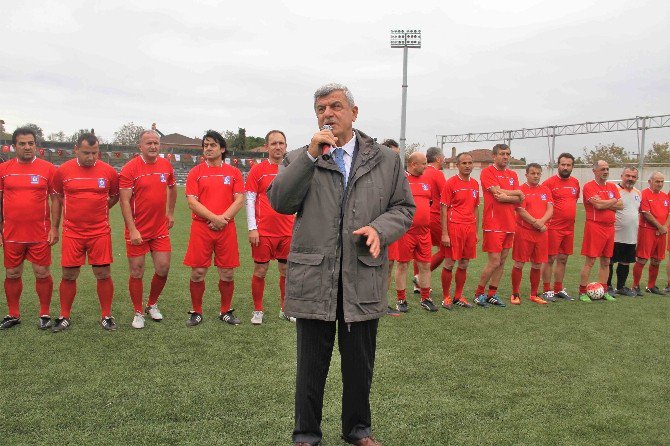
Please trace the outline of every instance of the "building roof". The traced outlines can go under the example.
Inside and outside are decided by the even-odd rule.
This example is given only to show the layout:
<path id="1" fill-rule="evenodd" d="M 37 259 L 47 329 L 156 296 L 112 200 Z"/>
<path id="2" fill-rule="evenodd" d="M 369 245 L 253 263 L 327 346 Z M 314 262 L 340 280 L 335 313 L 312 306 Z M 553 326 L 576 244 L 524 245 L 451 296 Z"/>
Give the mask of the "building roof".
<path id="1" fill-rule="evenodd" d="M 469 153 L 473 158 L 473 162 L 478 163 L 493 163 L 493 157 L 491 149 L 476 149 L 463 153 Z M 511 157 L 509 164 L 524 165 L 524 161 Z M 445 163 L 451 163 L 455 162 L 455 156 L 445 159 Z"/>
<path id="2" fill-rule="evenodd" d="M 186 145 L 201 146 L 203 141 L 199 138 L 190 138 L 186 136 L 177 133 L 173 133 L 164 136 L 160 139 L 162 144 L 173 145 Z"/>

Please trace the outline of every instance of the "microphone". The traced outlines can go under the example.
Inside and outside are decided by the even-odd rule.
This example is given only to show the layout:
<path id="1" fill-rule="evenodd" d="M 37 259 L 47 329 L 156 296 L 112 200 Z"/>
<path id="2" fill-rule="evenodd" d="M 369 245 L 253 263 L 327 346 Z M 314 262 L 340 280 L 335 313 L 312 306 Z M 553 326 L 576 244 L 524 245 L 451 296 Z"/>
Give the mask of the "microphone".
<path id="1" fill-rule="evenodd" d="M 328 154 L 332 147 L 328 144 L 323 144 L 322 147 L 322 156 L 324 160 L 328 160 L 332 157 Z M 320 129 L 323 130 L 328 130 L 332 132 L 332 126 L 328 124 L 326 124 Z"/>

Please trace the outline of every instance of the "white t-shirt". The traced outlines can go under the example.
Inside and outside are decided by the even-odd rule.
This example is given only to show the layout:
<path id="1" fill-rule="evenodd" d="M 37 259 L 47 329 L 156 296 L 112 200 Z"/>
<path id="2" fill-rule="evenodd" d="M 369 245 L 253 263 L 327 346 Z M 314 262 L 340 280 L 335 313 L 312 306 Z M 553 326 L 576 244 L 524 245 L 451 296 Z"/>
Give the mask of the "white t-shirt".
<path id="1" fill-rule="evenodd" d="M 637 244 L 639 216 L 639 210 L 641 202 L 641 192 L 635 188 L 629 191 L 619 185 L 619 191 L 621 196 L 621 200 L 623 204 L 623 210 L 616 210 L 615 233 L 615 242 L 630 244 Z"/>

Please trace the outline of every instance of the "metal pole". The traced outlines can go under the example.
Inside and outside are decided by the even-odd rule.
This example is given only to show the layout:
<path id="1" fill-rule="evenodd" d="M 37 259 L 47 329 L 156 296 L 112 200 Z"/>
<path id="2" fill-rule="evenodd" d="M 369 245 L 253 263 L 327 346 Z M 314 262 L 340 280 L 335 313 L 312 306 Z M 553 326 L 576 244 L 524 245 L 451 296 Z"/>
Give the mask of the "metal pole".
<path id="1" fill-rule="evenodd" d="M 401 129 L 399 142 L 400 146 L 400 150 L 401 160 L 404 166 L 405 154 L 406 140 L 405 136 L 406 126 L 406 113 L 407 91 L 407 75 L 408 53 L 408 48 L 406 45 L 403 49 L 403 73 L 402 96 L 401 123 Z"/>
<path id="2" fill-rule="evenodd" d="M 552 175 L 554 174 L 555 162 L 555 139 L 556 137 L 555 132 L 555 128 L 554 126 L 552 133 L 551 138 L 552 136 L 551 149 L 550 170 Z"/>
<path id="3" fill-rule="evenodd" d="M 645 147 L 646 119 L 646 117 L 643 117 L 642 120 L 641 137 L 641 141 L 639 155 L 638 177 L 641 181 L 644 178 L 643 173 L 644 165 Z"/>

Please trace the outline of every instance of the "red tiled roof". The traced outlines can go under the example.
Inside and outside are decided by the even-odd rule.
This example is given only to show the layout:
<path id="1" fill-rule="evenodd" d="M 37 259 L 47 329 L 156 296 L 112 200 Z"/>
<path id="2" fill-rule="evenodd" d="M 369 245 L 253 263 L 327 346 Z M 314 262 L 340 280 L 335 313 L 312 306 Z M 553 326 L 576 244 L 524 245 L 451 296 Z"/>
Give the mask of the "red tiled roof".
<path id="1" fill-rule="evenodd" d="M 489 149 L 476 149 L 463 153 L 469 153 L 473 158 L 473 162 L 478 163 L 493 163 L 493 158 L 492 151 Z M 524 164 L 524 162 L 515 158 L 511 157 L 510 160 L 510 164 Z M 445 160 L 446 163 L 455 162 L 455 157 L 450 157 Z"/>
<path id="2" fill-rule="evenodd" d="M 201 138 L 190 138 L 186 136 L 176 133 L 171 133 L 173 134 L 166 135 L 161 138 L 161 143 L 163 144 L 184 145 L 188 145 L 201 146 L 202 142 Z"/>

